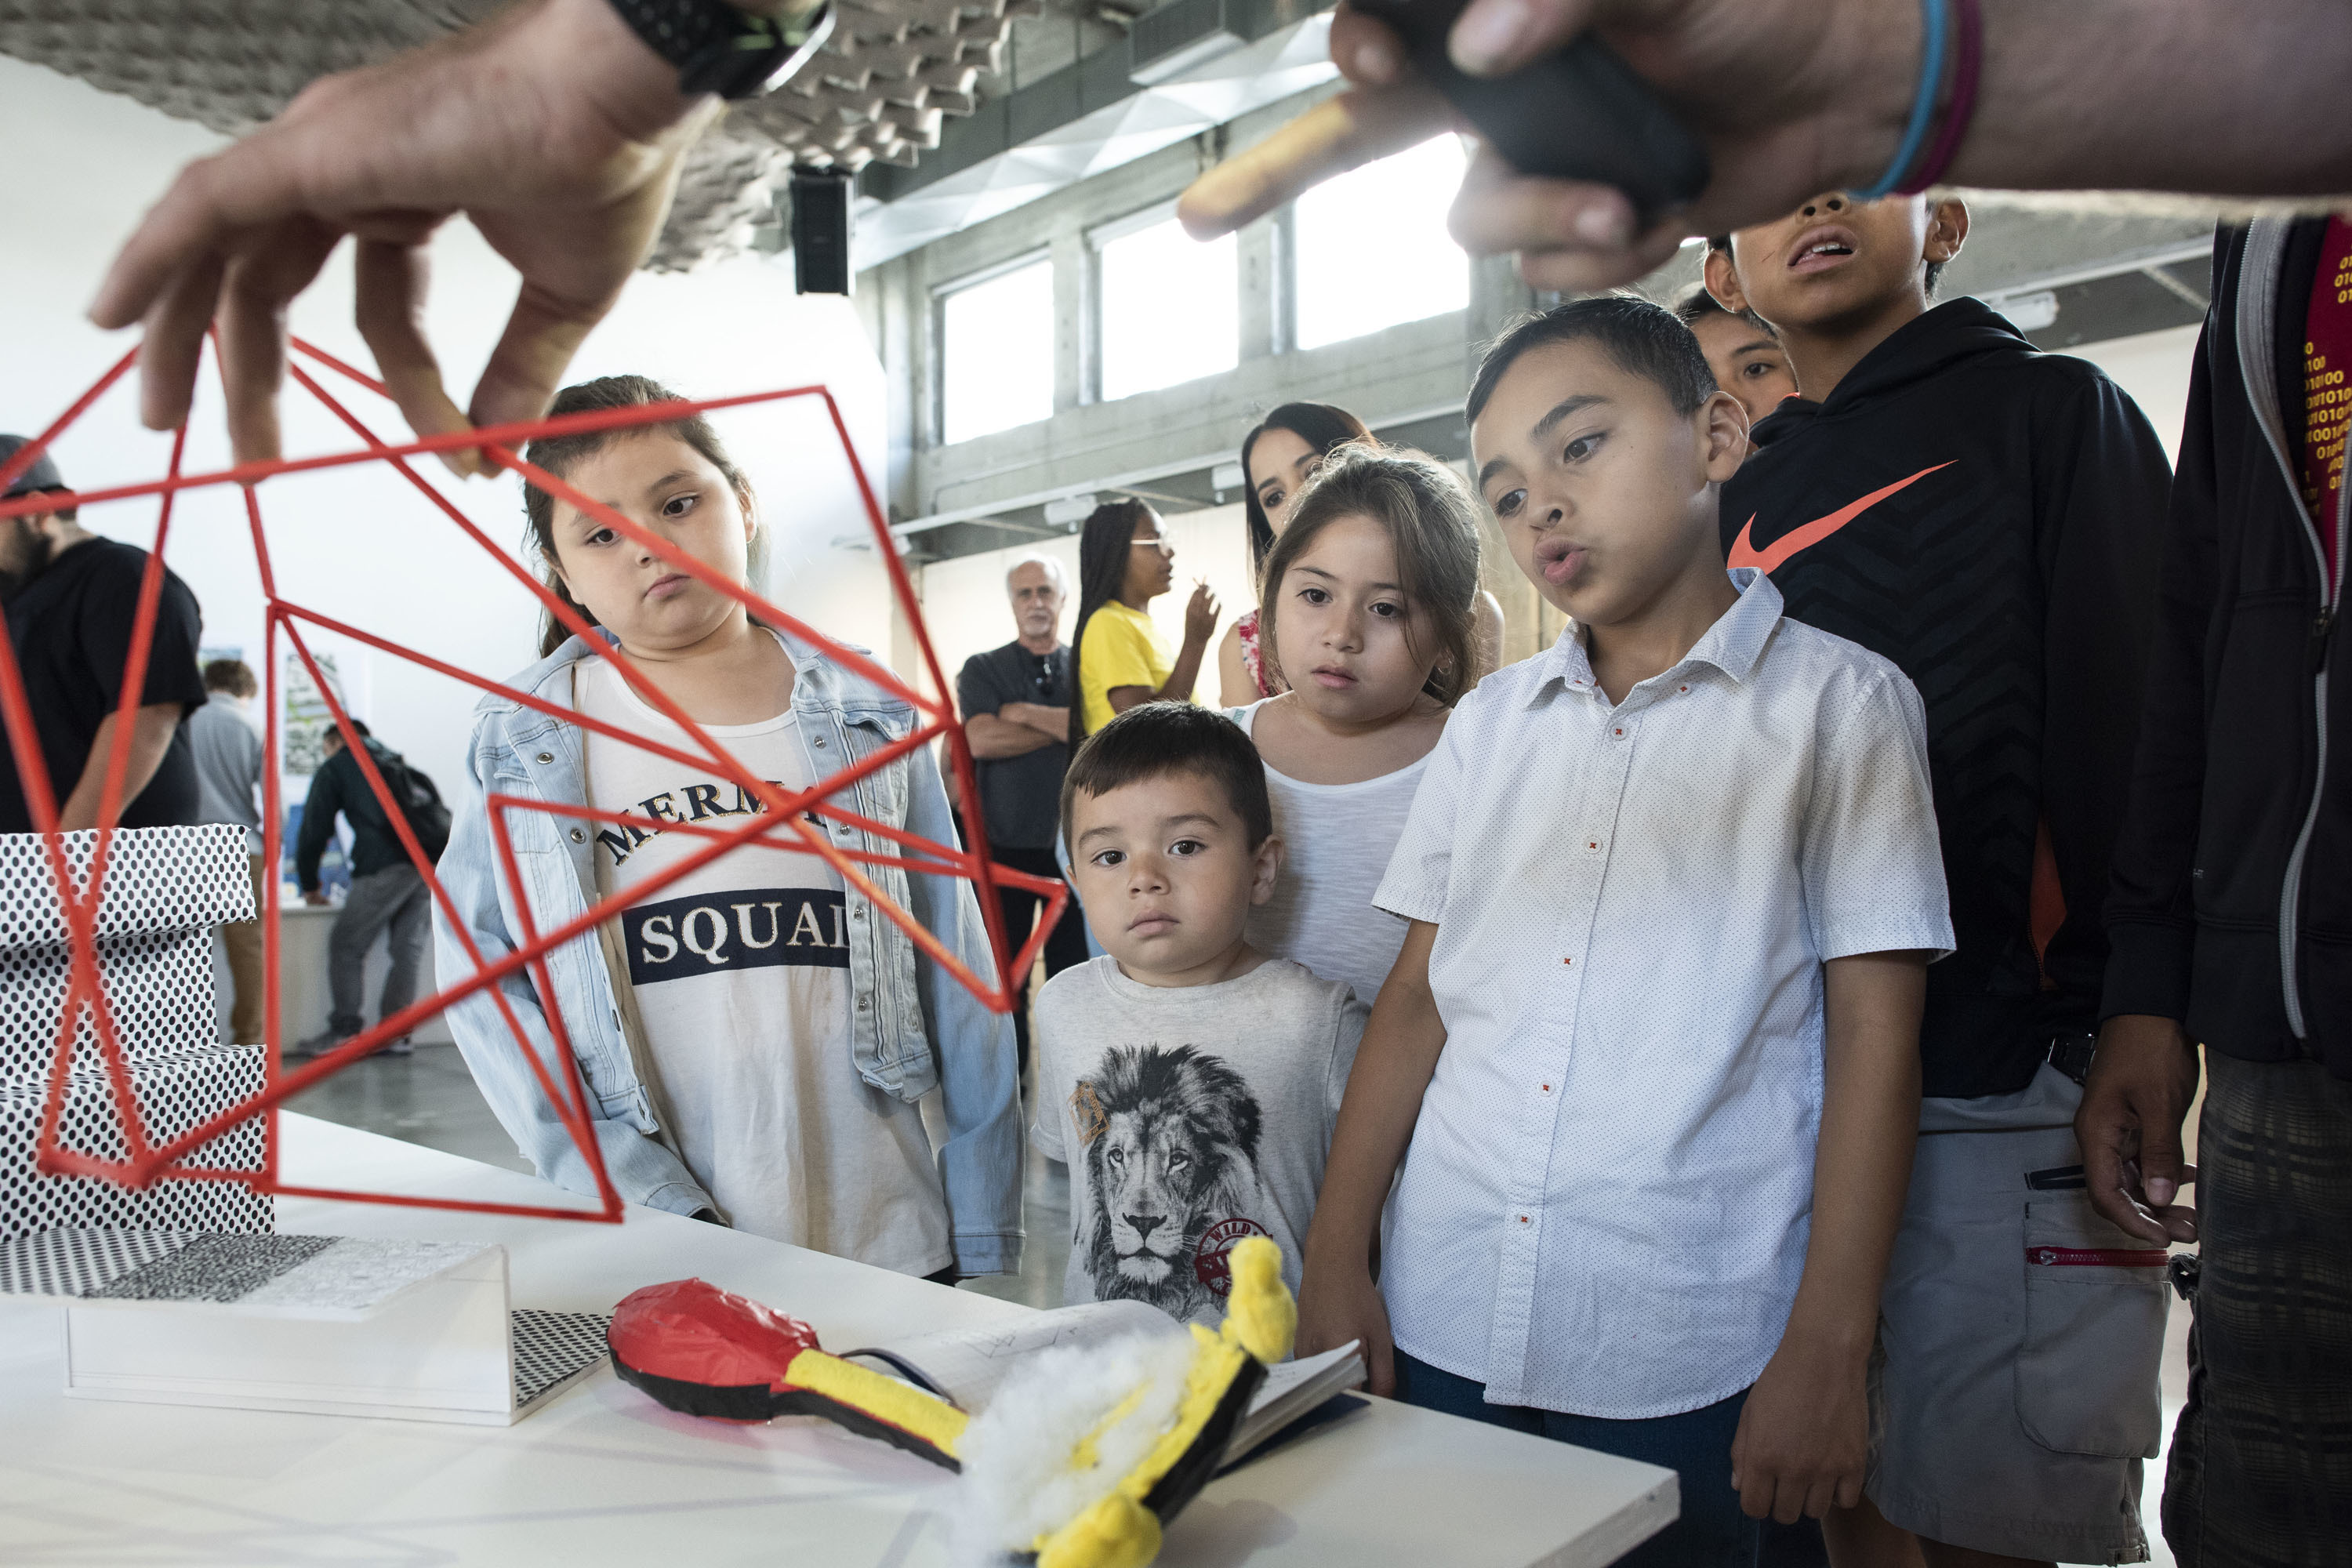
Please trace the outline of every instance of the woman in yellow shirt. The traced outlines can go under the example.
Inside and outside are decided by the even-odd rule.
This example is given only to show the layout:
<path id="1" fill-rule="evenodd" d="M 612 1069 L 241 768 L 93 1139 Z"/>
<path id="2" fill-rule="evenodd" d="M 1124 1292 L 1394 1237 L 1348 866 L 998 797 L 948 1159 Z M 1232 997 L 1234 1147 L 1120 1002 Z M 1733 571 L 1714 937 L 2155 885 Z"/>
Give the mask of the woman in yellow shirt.
<path id="1" fill-rule="evenodd" d="M 1196 676 L 1217 624 L 1219 603 L 1205 583 L 1198 584 L 1186 608 L 1184 643 L 1171 661 L 1164 638 L 1146 611 L 1149 602 L 1172 587 L 1174 552 L 1157 513 L 1140 500 L 1128 500 L 1102 504 L 1087 519 L 1081 539 L 1079 616 L 1074 639 L 1079 702 L 1073 710 L 1072 748 L 1127 709 L 1152 700 L 1192 700 Z"/>

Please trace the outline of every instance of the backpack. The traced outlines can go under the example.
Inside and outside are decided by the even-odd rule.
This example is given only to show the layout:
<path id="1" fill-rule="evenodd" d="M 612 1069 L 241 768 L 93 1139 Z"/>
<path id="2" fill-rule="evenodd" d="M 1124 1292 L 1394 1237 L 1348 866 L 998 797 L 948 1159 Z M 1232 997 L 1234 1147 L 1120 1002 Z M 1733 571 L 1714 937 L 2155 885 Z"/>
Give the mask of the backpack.
<path id="1" fill-rule="evenodd" d="M 405 761 L 404 757 L 369 738 L 366 742 L 370 754 L 427 858 L 436 863 L 446 849 L 453 817 L 430 777 Z"/>

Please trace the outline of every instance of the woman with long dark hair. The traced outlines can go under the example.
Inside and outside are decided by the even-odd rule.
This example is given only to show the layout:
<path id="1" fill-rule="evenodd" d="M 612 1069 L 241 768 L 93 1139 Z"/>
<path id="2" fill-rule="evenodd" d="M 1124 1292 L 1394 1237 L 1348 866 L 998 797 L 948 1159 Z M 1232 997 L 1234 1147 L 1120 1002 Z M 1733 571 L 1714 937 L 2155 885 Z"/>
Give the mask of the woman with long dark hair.
<path id="1" fill-rule="evenodd" d="M 1239 457 L 1245 479 L 1244 501 L 1254 576 L 1261 574 L 1295 496 L 1331 450 L 1350 442 L 1378 445 L 1369 429 L 1351 414 L 1332 405 L 1297 401 L 1276 407 L 1244 437 Z M 1277 694 L 1287 688 L 1261 658 L 1258 636 L 1261 611 L 1254 607 L 1236 619 L 1218 647 L 1221 705 L 1237 708 Z"/>
<path id="2" fill-rule="evenodd" d="M 1187 606 L 1183 647 L 1173 658 L 1146 609 L 1150 601 L 1173 586 L 1173 552 L 1158 514 L 1142 500 L 1130 499 L 1099 505 L 1085 523 L 1080 548 L 1080 603 L 1073 643 L 1078 701 L 1072 708 L 1072 746 L 1129 709 L 1150 700 L 1189 700 L 1217 619 L 1219 604 L 1204 581 L 1197 586 Z"/>
<path id="3" fill-rule="evenodd" d="M 1297 402 L 1276 406 L 1243 438 L 1240 458 L 1245 476 L 1244 508 L 1254 573 L 1261 575 L 1297 493 L 1333 451 L 1350 443 L 1376 448 L 1381 444 L 1360 419 L 1343 408 L 1322 403 Z M 1278 670 L 1262 658 L 1259 640 L 1260 611 L 1255 607 L 1237 618 L 1218 647 L 1221 705 L 1233 709 L 1280 694 L 1287 689 Z M 1500 605 L 1483 590 L 1477 596 L 1475 631 L 1482 668 L 1491 670 L 1500 663 L 1502 624 Z"/>

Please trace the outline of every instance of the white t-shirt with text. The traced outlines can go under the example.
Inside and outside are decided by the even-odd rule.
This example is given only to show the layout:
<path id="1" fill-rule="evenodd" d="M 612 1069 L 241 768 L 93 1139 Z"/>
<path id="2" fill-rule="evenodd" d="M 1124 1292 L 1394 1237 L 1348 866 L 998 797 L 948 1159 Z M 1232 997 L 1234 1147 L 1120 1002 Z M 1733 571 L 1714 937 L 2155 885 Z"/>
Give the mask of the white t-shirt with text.
<path id="1" fill-rule="evenodd" d="M 844 882 L 818 856 L 790 850 L 751 847 L 736 850 L 634 902 L 621 916 L 629 981 L 644 1023 L 654 1101 L 685 1163 L 735 1228 L 905 1273 L 929 1274 L 952 1262 L 945 1197 L 919 1109 L 866 1084 L 853 1063 Z M 707 847 L 709 837 L 673 827 L 737 828 L 764 806 L 718 771 L 690 767 L 585 731 L 588 802 L 601 809 L 627 813 L 632 826 L 591 825 L 599 895 L 630 887 Z M 761 778 L 794 793 L 813 780 L 795 716 L 789 712 L 761 723 L 703 727 Z M 577 666 L 575 702 L 583 714 L 684 752 L 698 746 L 630 689 L 604 659 Z"/>

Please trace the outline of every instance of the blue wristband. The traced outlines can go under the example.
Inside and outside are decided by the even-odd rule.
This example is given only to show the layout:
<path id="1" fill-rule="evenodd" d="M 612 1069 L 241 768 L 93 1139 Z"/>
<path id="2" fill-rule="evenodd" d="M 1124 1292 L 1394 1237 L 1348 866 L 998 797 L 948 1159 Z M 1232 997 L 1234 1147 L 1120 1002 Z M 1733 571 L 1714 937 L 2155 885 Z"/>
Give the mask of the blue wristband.
<path id="1" fill-rule="evenodd" d="M 1922 65 L 1914 103 L 1901 142 L 1885 174 L 1866 190 L 1848 193 L 1855 203 L 1874 202 L 1895 193 L 1919 155 L 1934 120 L 1935 108 L 1941 88 L 1948 24 L 1949 0 L 1922 0 L 1924 42 Z"/>

